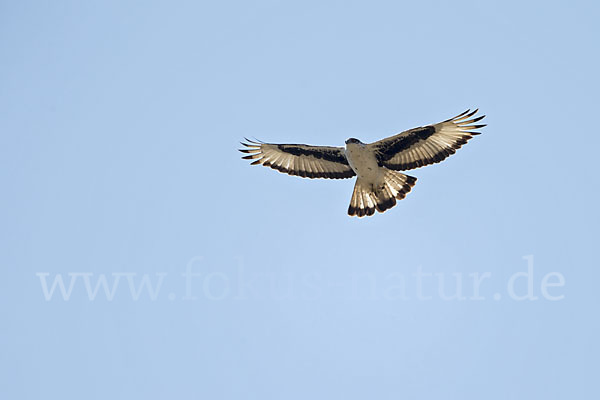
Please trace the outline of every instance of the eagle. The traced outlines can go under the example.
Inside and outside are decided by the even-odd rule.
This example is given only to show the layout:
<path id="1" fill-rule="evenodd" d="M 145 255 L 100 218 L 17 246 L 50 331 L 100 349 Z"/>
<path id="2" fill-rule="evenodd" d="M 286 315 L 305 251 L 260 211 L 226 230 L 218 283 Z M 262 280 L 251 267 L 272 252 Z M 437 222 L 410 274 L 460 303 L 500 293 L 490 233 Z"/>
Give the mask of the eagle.
<path id="1" fill-rule="evenodd" d="M 372 143 L 364 143 L 354 137 L 345 141 L 346 147 L 313 146 L 302 144 L 277 144 L 248 140 L 240 143 L 246 148 L 238 150 L 246 154 L 243 159 L 253 160 L 252 165 L 263 165 L 287 174 L 307 178 L 318 178 L 341 179 L 357 176 L 347 215 L 360 217 L 371 216 L 377 211 L 382 213 L 396 205 L 397 201 L 405 198 L 418 179 L 400 172 L 413 169 L 440 162 L 453 154 L 470 139 L 481 133 L 474 130 L 483 128 L 486 124 L 476 124 L 486 116 L 476 116 L 478 109 L 472 111 L 468 110 L 454 117 L 435 124 L 414 128 Z"/>

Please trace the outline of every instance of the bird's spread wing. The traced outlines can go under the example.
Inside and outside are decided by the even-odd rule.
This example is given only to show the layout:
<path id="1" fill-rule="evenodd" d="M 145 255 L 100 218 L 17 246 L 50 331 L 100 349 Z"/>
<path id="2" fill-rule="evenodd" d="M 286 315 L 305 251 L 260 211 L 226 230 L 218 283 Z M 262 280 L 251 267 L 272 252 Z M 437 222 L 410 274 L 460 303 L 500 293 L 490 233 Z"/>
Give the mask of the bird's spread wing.
<path id="1" fill-rule="evenodd" d="M 287 174 L 311 178 L 327 178 L 334 179 L 349 178 L 355 176 L 355 173 L 350 166 L 346 158 L 344 149 L 339 147 L 312 146 L 301 144 L 273 144 L 256 142 L 246 139 L 247 143 L 241 142 L 246 148 L 239 151 L 249 154 L 241 158 L 256 160 L 251 163 L 252 165 L 261 164 L 272 168 Z"/>
<path id="2" fill-rule="evenodd" d="M 475 135 L 481 133 L 472 131 L 487 126 L 475 124 L 486 116 L 474 117 L 478 110 L 472 111 L 468 110 L 452 118 L 436 124 L 412 129 L 368 145 L 375 153 L 379 164 L 394 170 L 408 170 L 439 162 L 451 155 Z"/>

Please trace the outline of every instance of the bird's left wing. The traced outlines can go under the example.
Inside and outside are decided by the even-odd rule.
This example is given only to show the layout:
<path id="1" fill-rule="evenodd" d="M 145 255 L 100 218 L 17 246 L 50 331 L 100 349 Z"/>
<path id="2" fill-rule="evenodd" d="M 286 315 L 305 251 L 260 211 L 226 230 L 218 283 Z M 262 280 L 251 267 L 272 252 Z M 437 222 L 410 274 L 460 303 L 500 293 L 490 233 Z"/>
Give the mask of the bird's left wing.
<path id="1" fill-rule="evenodd" d="M 439 162 L 453 154 L 472 137 L 480 133 L 472 130 L 487 126 L 475 124 L 486 116 L 474 117 L 478 110 L 472 111 L 468 110 L 463 113 L 445 121 L 431 125 L 412 129 L 382 140 L 367 145 L 374 151 L 379 164 L 394 170 L 408 170 Z"/>
<path id="2" fill-rule="evenodd" d="M 247 148 L 238 150 L 249 155 L 241 158 L 254 160 L 251 165 L 261 164 L 287 174 L 310 178 L 325 178 L 336 179 L 349 178 L 356 175 L 346 159 L 344 148 L 338 147 L 312 146 L 301 144 L 274 144 L 257 142 L 246 139 L 247 143 L 240 143 Z"/>

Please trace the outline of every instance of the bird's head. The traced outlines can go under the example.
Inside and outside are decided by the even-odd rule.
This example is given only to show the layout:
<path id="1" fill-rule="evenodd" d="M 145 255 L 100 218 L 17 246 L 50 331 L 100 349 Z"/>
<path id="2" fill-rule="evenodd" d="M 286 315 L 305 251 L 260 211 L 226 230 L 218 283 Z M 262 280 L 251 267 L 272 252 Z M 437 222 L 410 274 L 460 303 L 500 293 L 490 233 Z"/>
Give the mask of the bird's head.
<path id="1" fill-rule="evenodd" d="M 359 140 L 355 138 L 350 138 L 346 140 L 345 143 L 348 144 L 352 143 L 353 144 L 361 144 L 363 143 Z"/>

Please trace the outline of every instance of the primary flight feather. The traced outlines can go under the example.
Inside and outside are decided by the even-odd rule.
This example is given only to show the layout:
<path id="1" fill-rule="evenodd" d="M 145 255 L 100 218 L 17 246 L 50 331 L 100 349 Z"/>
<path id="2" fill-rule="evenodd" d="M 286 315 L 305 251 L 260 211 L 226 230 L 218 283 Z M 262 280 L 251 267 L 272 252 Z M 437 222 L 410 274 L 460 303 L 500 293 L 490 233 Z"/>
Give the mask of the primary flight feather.
<path id="1" fill-rule="evenodd" d="M 301 144 L 273 144 L 247 140 L 241 144 L 246 148 L 239 151 L 248 154 L 241 158 L 253 160 L 252 165 L 264 165 L 285 173 L 302 177 L 339 179 L 357 177 L 348 212 L 350 216 L 360 217 L 373 215 L 376 211 L 383 212 L 396 205 L 396 200 L 402 200 L 416 183 L 417 178 L 398 172 L 412 169 L 439 162 L 453 154 L 472 137 L 481 133 L 474 131 L 487 125 L 476 123 L 486 116 L 474 117 L 478 110 L 472 111 L 468 110 L 458 115 L 439 123 L 411 129 L 373 143 L 365 144 L 354 138 L 346 140 L 346 147 L 313 146 Z"/>

